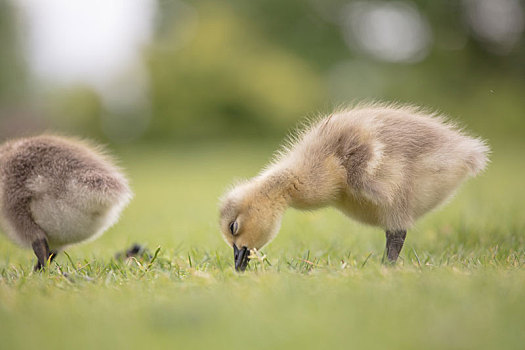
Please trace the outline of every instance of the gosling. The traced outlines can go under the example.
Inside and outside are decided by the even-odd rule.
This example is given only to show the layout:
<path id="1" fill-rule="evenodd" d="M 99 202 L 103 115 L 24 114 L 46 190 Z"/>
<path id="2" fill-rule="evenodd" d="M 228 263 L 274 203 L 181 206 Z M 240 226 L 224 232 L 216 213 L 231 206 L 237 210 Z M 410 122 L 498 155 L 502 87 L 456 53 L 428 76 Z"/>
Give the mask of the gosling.
<path id="1" fill-rule="evenodd" d="M 84 241 L 95 239 L 116 222 L 121 212 L 131 199 L 132 193 L 124 176 L 99 147 L 92 147 L 87 142 L 56 136 L 38 136 L 9 141 L 0 146 L 0 224 L 7 236 L 23 247 L 32 248 L 38 260 L 34 270 L 40 270 L 67 246 Z"/>
<path id="2" fill-rule="evenodd" d="M 348 216 L 363 223 L 383 228 L 386 232 L 386 255 L 389 263 L 395 263 L 403 246 L 407 231 L 417 219 L 451 197 L 459 185 L 468 177 L 476 175 L 484 169 L 488 161 L 489 148 L 483 140 L 470 137 L 436 113 L 430 113 L 416 107 L 379 104 L 370 104 L 335 112 L 311 125 L 290 140 L 277 155 L 272 163 L 256 177 L 238 184 L 221 198 L 220 213 L 220 229 L 227 243 L 233 247 L 235 270 L 244 271 L 248 264 L 251 249 L 260 249 L 272 240 L 278 232 L 283 214 L 288 207 L 307 210 L 328 206 L 334 206 Z"/>

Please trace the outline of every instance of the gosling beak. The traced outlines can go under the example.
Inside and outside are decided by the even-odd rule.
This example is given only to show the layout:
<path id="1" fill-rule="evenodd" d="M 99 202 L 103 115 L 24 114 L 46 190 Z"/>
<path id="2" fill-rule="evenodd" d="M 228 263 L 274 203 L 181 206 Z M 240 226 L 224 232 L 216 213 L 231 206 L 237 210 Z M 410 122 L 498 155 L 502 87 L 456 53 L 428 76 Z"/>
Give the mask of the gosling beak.
<path id="1" fill-rule="evenodd" d="M 249 260 L 250 251 L 247 247 L 243 247 L 240 249 L 234 244 L 233 243 L 234 255 L 235 267 L 236 271 L 240 271 L 241 272 L 245 271 L 246 268 L 250 259 Z"/>

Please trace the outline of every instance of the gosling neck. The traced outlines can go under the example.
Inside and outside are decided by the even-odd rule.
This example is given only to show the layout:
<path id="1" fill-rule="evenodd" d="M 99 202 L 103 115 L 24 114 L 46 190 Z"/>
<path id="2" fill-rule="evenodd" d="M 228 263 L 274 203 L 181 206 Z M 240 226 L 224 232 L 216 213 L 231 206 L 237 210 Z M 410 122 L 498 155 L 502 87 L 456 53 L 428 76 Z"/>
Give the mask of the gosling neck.
<path id="1" fill-rule="evenodd" d="M 301 187 L 298 177 L 289 169 L 274 169 L 265 172 L 258 177 L 258 189 L 261 194 L 273 203 L 282 207 L 283 210 L 290 206 L 294 206 L 294 202 L 295 202 Z"/>

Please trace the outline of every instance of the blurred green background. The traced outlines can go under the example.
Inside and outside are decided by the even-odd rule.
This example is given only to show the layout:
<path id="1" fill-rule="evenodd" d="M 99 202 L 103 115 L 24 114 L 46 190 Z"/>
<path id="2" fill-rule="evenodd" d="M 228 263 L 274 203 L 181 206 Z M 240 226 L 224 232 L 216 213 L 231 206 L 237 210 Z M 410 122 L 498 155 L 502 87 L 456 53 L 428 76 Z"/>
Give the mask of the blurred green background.
<path id="1" fill-rule="evenodd" d="M 96 1 L 89 5 L 71 5 L 64 1 L 50 1 L 45 9 L 35 1 L 1 0 L 0 9 L 0 137 L 4 138 L 46 130 L 56 130 L 97 139 L 111 144 L 180 143 L 240 139 L 279 139 L 302 118 L 328 112 L 335 107 L 361 100 L 387 100 L 419 104 L 440 110 L 465 124 L 494 143 L 522 143 L 525 120 L 525 51 L 523 3 L 517 0 L 411 1 L 373 1 L 325 0 L 183 1 L 173 0 L 115 1 L 111 7 Z"/>

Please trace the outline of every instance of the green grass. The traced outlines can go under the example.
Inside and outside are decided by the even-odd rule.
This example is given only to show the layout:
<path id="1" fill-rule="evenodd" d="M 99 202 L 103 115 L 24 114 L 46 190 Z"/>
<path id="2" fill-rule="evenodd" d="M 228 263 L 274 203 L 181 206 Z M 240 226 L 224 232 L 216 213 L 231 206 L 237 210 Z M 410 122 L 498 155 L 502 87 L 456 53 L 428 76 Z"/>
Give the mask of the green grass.
<path id="1" fill-rule="evenodd" d="M 128 170 L 136 196 L 119 223 L 98 240 L 68 249 L 68 256 L 62 253 L 44 274 L 32 273 L 35 256 L 0 237 L 0 349 L 167 348 L 295 348 L 490 349 L 523 349 L 525 342 L 525 219 L 523 175 L 525 168 L 521 151 L 495 150 L 492 164 L 484 175 L 467 183 L 449 205 L 423 219 L 411 230 L 397 267 L 387 268 L 380 264 L 384 243 L 384 232 L 358 224 L 329 209 L 306 213 L 291 210 L 286 214 L 280 234 L 265 251 L 268 262 L 252 262 L 246 274 L 237 274 L 232 270 L 233 253 L 221 239 L 217 226 L 217 198 L 235 178 L 252 176 L 263 166 L 275 146 L 231 144 L 192 149 L 173 146 L 120 152 L 122 163 Z M 138 260 L 116 261 L 112 256 L 135 242 L 146 245 L 152 254 L 160 247 L 157 258 L 146 257 Z"/>

